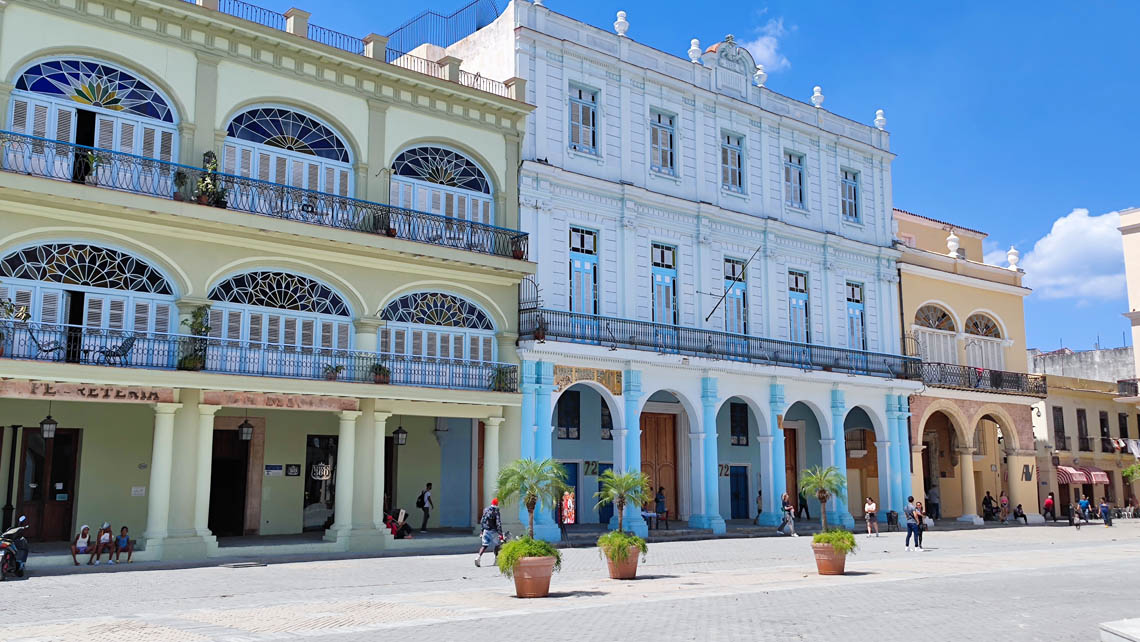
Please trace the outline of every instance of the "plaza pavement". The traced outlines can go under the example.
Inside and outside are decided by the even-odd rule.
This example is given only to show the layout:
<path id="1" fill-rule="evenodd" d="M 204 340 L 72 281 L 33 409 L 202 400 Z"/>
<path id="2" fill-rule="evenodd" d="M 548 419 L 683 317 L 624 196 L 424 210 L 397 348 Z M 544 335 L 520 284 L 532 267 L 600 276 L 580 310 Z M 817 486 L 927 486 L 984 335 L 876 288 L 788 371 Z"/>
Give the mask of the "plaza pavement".
<path id="1" fill-rule="evenodd" d="M 816 576 L 808 537 L 669 542 L 653 545 L 636 582 L 609 581 L 595 549 L 567 549 L 562 572 L 554 576 L 551 599 L 516 600 L 510 583 L 489 566 L 474 568 L 473 554 L 277 563 L 264 566 L 173 569 L 146 566 L 82 568 L 73 573 L 37 576 L 34 572 L 26 579 L 0 583 L 0 602 L 4 609 L 0 640 L 164 641 L 361 640 L 573 640 L 579 642 L 637 640 L 851 640 L 924 642 L 934 640 L 1096 640 L 1098 623 L 1140 615 L 1135 579 L 1140 573 L 1140 520 L 1118 520 L 1114 529 L 1093 524 L 1078 530 L 1059 525 L 928 532 L 926 553 L 904 551 L 902 533 L 888 533 L 876 539 L 859 536 L 860 552 L 848 560 L 848 576 Z"/>

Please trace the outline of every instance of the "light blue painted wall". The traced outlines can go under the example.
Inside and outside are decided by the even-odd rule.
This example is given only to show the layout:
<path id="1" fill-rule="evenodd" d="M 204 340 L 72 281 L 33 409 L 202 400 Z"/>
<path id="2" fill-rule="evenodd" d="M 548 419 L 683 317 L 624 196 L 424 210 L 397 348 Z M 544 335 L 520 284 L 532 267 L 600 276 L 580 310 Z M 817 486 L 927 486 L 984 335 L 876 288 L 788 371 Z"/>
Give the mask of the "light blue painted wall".
<path id="1" fill-rule="evenodd" d="M 822 465 L 822 457 L 820 444 L 821 432 L 819 423 L 812 410 L 802 403 L 795 403 L 788 411 L 785 416 L 785 421 L 803 421 L 805 426 L 802 450 L 800 457 L 804 464 L 799 467 L 799 472 L 811 467 Z M 813 497 L 808 497 L 809 511 L 813 519 L 818 519 L 820 507 L 818 500 Z"/>
<path id="2" fill-rule="evenodd" d="M 721 407 L 717 414 L 718 462 L 723 465 L 749 465 L 748 495 L 749 518 L 756 518 L 756 495 L 760 482 L 758 475 L 761 473 L 761 453 L 756 438 L 758 431 L 757 419 L 749 407 L 748 446 L 734 446 L 730 444 L 730 402 L 740 401 L 736 398 L 730 398 Z M 727 521 L 731 516 L 731 491 L 730 478 L 726 476 L 718 476 L 720 514 Z"/>
<path id="3" fill-rule="evenodd" d="M 603 400 L 598 392 L 583 386 L 577 386 L 570 389 L 580 391 L 580 403 L 581 421 L 580 440 L 557 439 L 557 422 L 558 412 L 556 403 L 552 413 L 555 429 L 553 439 L 553 456 L 554 460 L 575 461 L 597 461 L 601 463 L 613 463 L 613 440 L 602 440 L 601 435 L 601 407 Z M 593 495 L 597 490 L 597 474 L 586 475 L 587 470 L 579 466 L 579 491 L 576 502 L 579 523 L 599 523 L 599 512 L 593 507 L 596 501 Z"/>
<path id="4" fill-rule="evenodd" d="M 472 454 L 471 450 L 472 436 L 471 420 L 459 418 L 443 419 L 448 428 L 447 432 L 439 432 L 441 451 L 441 478 L 439 483 L 434 489 L 433 500 L 438 508 L 440 526 L 465 527 L 472 525 L 473 521 L 471 513 L 471 479 Z"/>

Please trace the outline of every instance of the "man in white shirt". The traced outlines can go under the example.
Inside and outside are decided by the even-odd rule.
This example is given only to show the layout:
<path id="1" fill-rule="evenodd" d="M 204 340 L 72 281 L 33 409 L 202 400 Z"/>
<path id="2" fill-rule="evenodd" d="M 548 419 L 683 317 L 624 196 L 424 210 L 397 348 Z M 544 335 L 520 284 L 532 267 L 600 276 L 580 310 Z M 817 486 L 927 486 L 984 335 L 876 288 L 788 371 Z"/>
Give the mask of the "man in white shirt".
<path id="1" fill-rule="evenodd" d="M 430 514 L 430 511 L 434 509 L 434 505 L 431 497 L 432 483 L 428 482 L 418 498 L 416 504 L 423 512 L 423 517 L 420 532 L 427 533 L 427 525 Z"/>

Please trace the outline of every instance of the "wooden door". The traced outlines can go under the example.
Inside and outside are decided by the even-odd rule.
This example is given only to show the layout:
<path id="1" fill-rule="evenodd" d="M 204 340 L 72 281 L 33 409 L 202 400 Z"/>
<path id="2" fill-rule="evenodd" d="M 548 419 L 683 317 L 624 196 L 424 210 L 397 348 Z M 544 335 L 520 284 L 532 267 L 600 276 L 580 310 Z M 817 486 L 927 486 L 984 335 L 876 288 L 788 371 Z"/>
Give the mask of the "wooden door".
<path id="1" fill-rule="evenodd" d="M 798 502 L 798 460 L 797 433 L 796 429 L 786 427 L 783 429 L 784 435 L 785 460 L 786 490 L 789 494 L 791 502 L 798 512 L 799 507 Z M 779 498 L 777 498 L 777 505 L 779 505 Z"/>
<path id="2" fill-rule="evenodd" d="M 76 466 L 78 458 L 80 430 L 58 428 L 53 439 L 43 439 L 39 428 L 24 428 L 21 452 L 21 477 L 17 513 L 28 517 L 29 529 L 24 533 L 28 539 L 34 541 L 68 541 L 72 535 L 72 520 L 77 478 Z"/>
<path id="3" fill-rule="evenodd" d="M 641 413 L 641 447 L 642 471 L 649 476 L 654 495 L 658 487 L 664 487 L 668 513 L 674 518 L 679 515 L 678 508 L 675 419 L 674 414 Z"/>
<path id="4" fill-rule="evenodd" d="M 239 536 L 244 534 L 249 456 L 249 441 L 240 439 L 239 430 L 214 430 L 212 450 L 211 490 L 208 513 L 208 528 L 217 537 Z"/>

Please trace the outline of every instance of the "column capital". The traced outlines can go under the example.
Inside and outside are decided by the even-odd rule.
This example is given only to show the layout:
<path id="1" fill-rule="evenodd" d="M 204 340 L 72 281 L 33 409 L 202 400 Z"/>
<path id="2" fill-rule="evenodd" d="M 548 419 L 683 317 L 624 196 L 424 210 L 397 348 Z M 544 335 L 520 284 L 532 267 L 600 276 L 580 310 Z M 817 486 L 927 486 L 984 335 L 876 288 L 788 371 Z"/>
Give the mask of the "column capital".
<path id="1" fill-rule="evenodd" d="M 639 370 L 628 369 L 623 372 L 623 395 L 627 397 L 627 400 L 635 400 L 639 398 L 642 392 L 641 371 Z"/>
<path id="2" fill-rule="evenodd" d="M 539 385 L 546 386 L 553 386 L 553 363 L 545 361 L 541 361 L 536 363 L 536 381 Z"/>
<path id="3" fill-rule="evenodd" d="M 961 455 L 968 455 L 972 456 L 974 453 L 974 449 L 969 446 L 960 446 L 955 450 Z"/>
<path id="4" fill-rule="evenodd" d="M 771 383 L 769 391 L 769 400 L 771 404 L 782 407 L 785 402 L 784 389 L 783 384 Z"/>
<path id="5" fill-rule="evenodd" d="M 160 415 L 165 414 L 172 414 L 183 407 L 183 403 L 163 403 L 155 403 L 151 406 L 154 408 L 156 414 Z"/>
<path id="6" fill-rule="evenodd" d="M 385 423 L 389 418 L 393 416 L 393 412 L 377 410 L 373 414 L 373 418 L 375 423 Z"/>
<path id="7" fill-rule="evenodd" d="M 358 333 L 369 332 L 375 332 L 381 327 L 385 325 L 385 321 L 377 317 L 368 316 L 364 316 L 353 321 L 354 328 Z"/>
<path id="8" fill-rule="evenodd" d="M 177 300 L 175 304 L 180 314 L 189 314 L 201 306 L 208 306 L 212 303 L 209 299 L 196 297 L 184 297 Z"/>
<path id="9" fill-rule="evenodd" d="M 842 411 L 846 409 L 845 394 L 844 390 L 840 389 L 837 387 L 831 390 L 831 405 L 833 411 L 838 410 Z"/>
<path id="10" fill-rule="evenodd" d="M 498 429 L 505 420 L 505 418 L 501 417 L 488 417 L 483 420 L 486 428 L 493 428 Z"/>
<path id="11" fill-rule="evenodd" d="M 209 416 L 213 415 L 223 407 L 219 405 L 198 404 L 198 411 L 201 416 Z"/>
<path id="12" fill-rule="evenodd" d="M 707 376 L 702 378 L 702 400 L 705 405 L 715 405 L 718 398 L 718 381 L 716 377 Z"/>
<path id="13" fill-rule="evenodd" d="M 343 410 L 336 413 L 340 421 L 352 421 L 354 420 L 362 415 L 362 411 L 356 410 Z"/>

